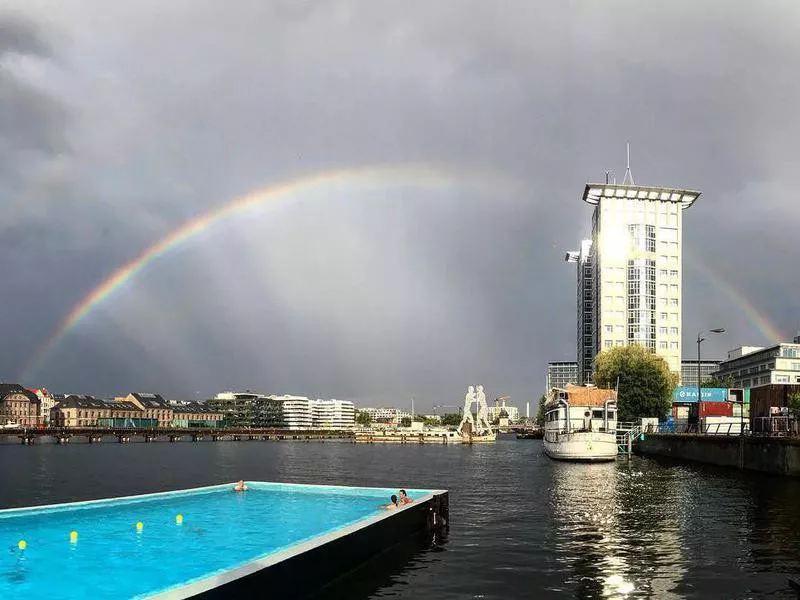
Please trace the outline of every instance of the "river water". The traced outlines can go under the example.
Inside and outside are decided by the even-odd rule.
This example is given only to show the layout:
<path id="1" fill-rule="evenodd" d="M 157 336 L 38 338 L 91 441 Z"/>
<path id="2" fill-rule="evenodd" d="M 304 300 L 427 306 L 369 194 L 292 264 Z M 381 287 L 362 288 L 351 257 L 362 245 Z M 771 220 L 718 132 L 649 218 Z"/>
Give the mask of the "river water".
<path id="1" fill-rule="evenodd" d="M 348 584 L 345 596 L 349 599 L 370 598 L 462 599 L 467 598 L 797 598 L 787 585 L 787 577 L 800 575 L 800 484 L 798 480 L 635 457 L 607 464 L 589 465 L 554 462 L 542 454 L 541 441 L 504 438 L 486 446 L 367 445 L 333 442 L 222 442 L 133 444 L 0 446 L 0 508 L 145 493 L 246 479 L 254 480 L 414 488 L 441 488 L 450 490 L 451 531 L 437 544 L 385 556 Z"/>

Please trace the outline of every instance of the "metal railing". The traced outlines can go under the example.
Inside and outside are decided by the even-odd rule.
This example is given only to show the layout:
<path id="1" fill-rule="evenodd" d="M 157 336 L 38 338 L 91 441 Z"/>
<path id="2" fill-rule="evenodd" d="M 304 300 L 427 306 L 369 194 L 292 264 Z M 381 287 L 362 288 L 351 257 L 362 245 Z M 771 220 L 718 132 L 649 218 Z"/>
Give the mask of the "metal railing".
<path id="1" fill-rule="evenodd" d="M 796 437 L 800 436 L 800 420 L 796 417 L 785 415 L 780 416 L 764 417 L 757 417 L 753 418 L 753 428 L 752 435 L 770 437 Z"/>
<path id="2" fill-rule="evenodd" d="M 617 440 L 618 453 L 625 454 L 629 456 L 632 452 L 635 441 L 638 440 L 643 431 L 641 426 L 634 423 L 618 423 L 617 429 L 616 442 Z"/>

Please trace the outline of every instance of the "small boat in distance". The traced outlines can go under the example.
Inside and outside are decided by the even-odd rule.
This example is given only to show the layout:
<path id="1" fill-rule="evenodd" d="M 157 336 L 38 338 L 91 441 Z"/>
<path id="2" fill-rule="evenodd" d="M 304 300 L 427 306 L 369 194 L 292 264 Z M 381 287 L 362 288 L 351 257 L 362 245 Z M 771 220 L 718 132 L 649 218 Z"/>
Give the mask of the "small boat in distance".
<path id="1" fill-rule="evenodd" d="M 545 406 L 545 419 L 543 445 L 546 454 L 555 459 L 575 461 L 608 461 L 615 460 L 618 450 L 616 439 L 617 409 L 617 394 L 615 390 L 569 385 L 565 388 L 552 388 Z"/>

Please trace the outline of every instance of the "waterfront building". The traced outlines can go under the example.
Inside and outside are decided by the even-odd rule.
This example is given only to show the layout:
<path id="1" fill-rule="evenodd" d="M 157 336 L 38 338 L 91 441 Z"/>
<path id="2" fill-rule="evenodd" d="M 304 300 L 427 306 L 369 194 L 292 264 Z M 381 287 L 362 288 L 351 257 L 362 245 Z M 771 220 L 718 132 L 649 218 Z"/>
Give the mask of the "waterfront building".
<path id="1" fill-rule="evenodd" d="M 365 407 L 359 409 L 359 412 L 363 412 L 369 414 L 373 423 L 383 423 L 397 426 L 405 418 L 412 418 L 412 414 L 401 409 L 382 407 Z"/>
<path id="2" fill-rule="evenodd" d="M 218 427 L 223 419 L 223 414 L 217 411 L 203 403 L 195 402 L 186 402 L 173 405 L 173 427 L 185 427 L 189 428 L 204 427 Z"/>
<path id="3" fill-rule="evenodd" d="M 546 390 L 548 391 L 554 388 L 566 388 L 567 385 L 577 385 L 579 380 L 579 364 L 575 361 L 553 361 L 548 363 L 547 380 Z M 591 374 L 591 362 L 588 371 Z"/>
<path id="4" fill-rule="evenodd" d="M 731 377 L 735 387 L 747 389 L 768 385 L 795 385 L 800 384 L 800 336 L 796 336 L 792 343 L 784 342 L 768 347 L 743 346 L 730 351 L 727 360 L 720 362 L 717 374 L 720 378 Z"/>
<path id="5" fill-rule="evenodd" d="M 520 418 L 519 409 L 515 406 L 507 404 L 506 397 L 496 398 L 494 406 L 487 407 L 488 419 L 491 422 L 498 421 L 502 419 L 507 419 L 507 423 L 514 423 L 518 422 Z"/>
<path id="6" fill-rule="evenodd" d="M 4 425 L 8 422 L 30 427 L 41 423 L 40 410 L 40 401 L 36 394 L 18 384 L 0 383 L 0 425 Z"/>
<path id="7" fill-rule="evenodd" d="M 132 403 L 143 411 L 143 419 L 154 419 L 158 422 L 158 427 L 167 427 L 171 426 L 174 418 L 174 408 L 160 394 L 144 393 L 131 393 L 124 397 L 114 397 L 115 402 L 123 401 Z"/>
<path id="8" fill-rule="evenodd" d="M 318 399 L 311 401 L 312 415 L 312 427 L 317 428 L 346 429 L 351 429 L 355 427 L 355 409 L 354 404 L 350 401 L 333 399 L 329 400 Z"/>
<path id="9" fill-rule="evenodd" d="M 635 185 L 629 165 L 622 183 L 587 183 L 581 199 L 593 207 L 591 244 L 584 242 L 580 252 L 569 252 L 565 260 L 579 264 L 578 289 L 578 354 L 579 384 L 587 383 L 588 366 L 600 351 L 614 347 L 638 344 L 662 356 L 673 373 L 681 373 L 682 271 L 682 214 L 700 197 L 700 192 L 681 188 L 656 187 Z"/>
<path id="10" fill-rule="evenodd" d="M 50 419 L 50 411 L 55 405 L 56 401 L 54 396 L 45 388 L 39 388 L 31 390 L 36 395 L 39 400 L 39 423 L 47 425 Z"/>
<path id="11" fill-rule="evenodd" d="M 689 360 L 685 359 L 681 361 L 681 385 L 687 387 L 697 387 L 697 360 Z M 701 383 L 715 375 L 721 362 L 720 360 L 701 360 L 700 365 L 700 371 Z"/>
<path id="12" fill-rule="evenodd" d="M 594 290 L 593 282 L 594 278 L 592 247 L 592 239 L 586 239 L 581 242 L 580 250 L 568 252 L 565 257 L 566 262 L 576 263 L 576 285 L 577 289 L 576 300 L 576 334 L 577 343 L 576 354 L 577 358 L 574 377 L 571 381 L 560 381 L 563 385 L 548 385 L 548 391 L 554 387 L 563 388 L 567 385 L 577 383 L 581 385 L 591 382 L 593 369 L 595 317 Z"/>
<path id="13" fill-rule="evenodd" d="M 155 427 L 159 423 L 154 419 L 144 419 L 144 411 L 132 402 L 103 400 L 87 395 L 70 394 L 58 400 L 50 413 L 50 423 L 54 427 Z"/>
<path id="14" fill-rule="evenodd" d="M 218 394 L 207 403 L 210 408 L 222 414 L 222 422 L 225 426 L 234 427 L 279 428 L 284 428 L 286 424 L 283 413 L 283 402 L 279 399 L 247 390 L 243 392 L 223 392 Z"/>
<path id="15" fill-rule="evenodd" d="M 283 418 L 286 428 L 294 430 L 305 429 L 311 428 L 313 424 L 312 403 L 307 397 L 301 396 L 284 395 L 282 396 L 271 396 L 271 398 L 282 403 L 283 414 Z"/>

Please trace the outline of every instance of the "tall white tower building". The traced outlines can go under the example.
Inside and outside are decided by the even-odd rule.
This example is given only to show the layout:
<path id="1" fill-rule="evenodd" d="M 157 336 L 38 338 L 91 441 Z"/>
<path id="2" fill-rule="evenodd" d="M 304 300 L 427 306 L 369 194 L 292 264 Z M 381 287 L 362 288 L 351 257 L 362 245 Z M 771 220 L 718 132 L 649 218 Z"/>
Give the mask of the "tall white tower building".
<path id="1" fill-rule="evenodd" d="M 585 186 L 582 200 L 593 206 L 591 245 L 583 242 L 581 252 L 568 252 L 567 261 L 578 263 L 578 373 L 581 383 L 588 383 L 593 358 L 604 349 L 632 344 L 638 344 L 663 356 L 673 373 L 681 373 L 682 272 L 682 212 L 691 206 L 701 194 L 697 191 L 675 188 L 654 187 L 635 185 L 629 167 L 622 183 L 590 183 Z"/>

